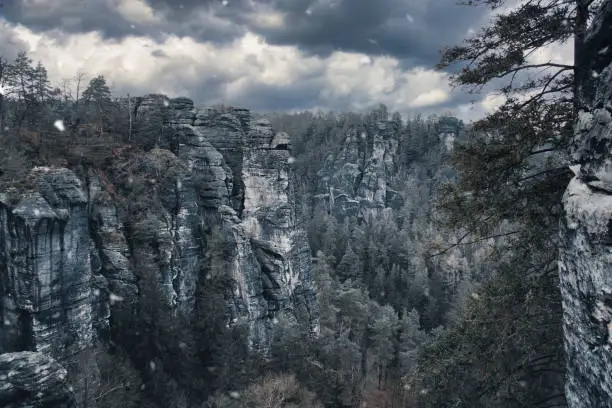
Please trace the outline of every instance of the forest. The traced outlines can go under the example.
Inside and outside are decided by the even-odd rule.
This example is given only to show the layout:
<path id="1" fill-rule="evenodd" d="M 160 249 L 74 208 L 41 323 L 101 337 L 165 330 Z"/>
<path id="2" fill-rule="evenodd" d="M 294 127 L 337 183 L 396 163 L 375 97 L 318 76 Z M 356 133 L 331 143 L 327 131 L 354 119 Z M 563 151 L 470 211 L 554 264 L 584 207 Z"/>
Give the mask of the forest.
<path id="1" fill-rule="evenodd" d="M 315 337 L 299 320 L 278 320 L 270 353 L 263 355 L 249 351 L 243 326 L 228 324 L 227 295 L 235 286 L 229 274 L 227 233 L 217 228 L 209 229 L 201 275 L 207 278 L 197 294 L 198 303 L 208 311 L 194 323 L 161 306 L 159 287 L 143 284 L 137 310 L 117 308 L 106 343 L 90 351 L 100 370 L 100 385 L 93 397 L 97 407 L 379 407 L 553 408 L 567 406 L 564 394 L 565 362 L 558 269 L 559 221 L 562 214 L 562 196 L 570 178 L 567 153 L 580 100 L 576 83 L 587 74 L 575 66 L 554 63 L 530 64 L 527 55 L 549 44 L 574 41 L 577 60 L 585 53 L 581 46 L 596 1 L 525 1 L 482 28 L 481 34 L 442 52 L 440 70 L 459 63 L 453 84 L 477 89 L 492 84 L 508 99 L 499 109 L 477 122 L 465 124 L 448 112 L 430 116 L 403 116 L 381 104 L 366 112 L 253 112 L 254 117 L 268 119 L 276 131 L 290 134 L 296 213 L 310 243 L 321 328 Z M 36 166 L 68 167 L 84 179 L 90 170 L 103 169 L 114 194 L 124 205 L 122 217 L 133 222 L 148 204 L 145 185 L 126 181 L 125 163 L 139 163 L 131 177 L 145 179 L 151 170 L 145 154 L 157 148 L 170 119 L 164 109 L 147 121 L 135 114 L 143 96 L 113 95 L 104 76 L 80 72 L 64 84 L 52 84 L 42 63 L 32 61 L 25 50 L 12 60 L 0 57 L 0 188 L 21 188 L 30 169 Z M 371 135 L 383 132 L 390 163 L 379 176 L 396 198 L 369 212 L 338 211 L 320 197 L 332 187 L 357 193 L 349 168 L 357 167 L 360 180 L 370 176 L 354 158 L 369 160 L 375 149 Z M 501 0 L 477 0 L 473 6 L 500 8 Z M 179 171 L 169 158 L 165 184 Z M 131 235 L 132 240 L 147 240 L 146 236 Z"/>

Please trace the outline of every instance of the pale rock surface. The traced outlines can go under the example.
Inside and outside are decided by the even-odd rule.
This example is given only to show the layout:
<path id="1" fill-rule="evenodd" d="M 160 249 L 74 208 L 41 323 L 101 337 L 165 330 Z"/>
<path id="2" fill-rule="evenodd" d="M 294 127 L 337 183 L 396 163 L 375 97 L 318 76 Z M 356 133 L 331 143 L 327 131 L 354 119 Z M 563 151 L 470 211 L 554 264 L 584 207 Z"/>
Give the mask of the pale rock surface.
<path id="1" fill-rule="evenodd" d="M 612 1 L 604 1 L 587 34 L 586 53 L 578 62 L 587 74 L 580 83 L 579 98 L 581 109 L 575 131 L 572 169 L 576 175 L 569 183 L 564 198 L 566 216 L 561 225 L 561 243 L 559 268 L 564 314 L 563 320 L 567 365 L 566 397 L 570 408 L 599 408 L 612 407 L 612 275 L 612 124 L 609 119 L 612 108 L 612 53 L 607 50 L 612 33 Z"/>

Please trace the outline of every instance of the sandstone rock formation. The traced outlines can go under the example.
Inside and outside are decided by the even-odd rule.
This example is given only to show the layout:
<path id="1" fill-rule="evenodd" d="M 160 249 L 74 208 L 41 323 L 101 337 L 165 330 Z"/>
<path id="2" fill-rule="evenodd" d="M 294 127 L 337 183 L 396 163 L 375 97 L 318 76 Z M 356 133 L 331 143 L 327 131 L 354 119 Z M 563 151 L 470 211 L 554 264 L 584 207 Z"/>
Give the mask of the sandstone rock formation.
<path id="1" fill-rule="evenodd" d="M 153 149 L 130 159 L 124 182 L 132 195 L 124 196 L 105 169 L 88 169 L 82 180 L 66 168 L 34 168 L 24 182 L 0 194 L 0 376 L 4 369 L 21 374 L 17 382 L 0 382 L 0 400 L 41 407 L 61 397 L 59 375 L 71 382 L 76 400 L 85 402 L 98 382 L 96 362 L 80 355 L 108 339 L 111 317 L 117 306 L 138 303 L 144 282 L 159 288 L 162 301 L 188 318 L 198 319 L 196 299 L 210 228 L 218 227 L 232 246 L 231 273 L 238 286 L 229 305 L 234 323 L 248 325 L 250 347 L 267 351 L 277 314 L 307 318 L 314 333 L 317 329 L 317 309 L 311 273 L 310 252 L 305 233 L 296 224 L 288 134 L 276 134 L 266 120 L 252 118 L 248 110 L 226 107 L 196 109 L 186 97 L 170 100 L 161 94 L 138 98 L 134 108 L 143 132 L 151 135 Z"/>
<path id="2" fill-rule="evenodd" d="M 575 176 L 568 185 L 564 198 L 566 216 L 561 228 L 560 277 L 563 300 L 565 346 L 567 354 L 567 377 L 566 392 L 568 405 L 572 408 L 612 407 L 612 299 L 612 261 L 610 257 L 612 230 L 612 153 L 612 51 L 609 46 L 612 35 L 612 1 L 604 1 L 587 34 L 585 51 L 576 62 L 585 73 L 580 82 L 579 97 L 580 109 L 578 122 L 575 128 L 575 138 L 572 159 Z"/>
<path id="3" fill-rule="evenodd" d="M 0 311 L 0 353 L 27 351 L 37 351 L 57 360 L 60 364 L 68 364 L 79 359 L 79 355 L 93 344 L 94 334 L 92 327 L 97 320 L 92 308 L 92 276 L 89 253 L 90 249 L 90 239 L 88 221 L 87 198 L 81 181 L 70 170 L 39 167 L 33 169 L 22 187 L 0 194 L 0 293 L 2 300 Z M 96 382 L 95 367 L 88 367 L 88 361 L 72 370 L 78 383 L 73 384 L 78 393 L 82 381 Z M 23 370 L 38 370 L 27 365 L 38 360 L 32 357 L 16 363 Z"/>
<path id="4" fill-rule="evenodd" d="M 296 224 L 295 206 L 290 159 L 290 138 L 286 133 L 275 133 L 267 119 L 253 119 L 247 110 L 230 107 L 220 107 L 197 110 L 181 99 L 169 101 L 176 114 L 170 126 L 174 133 L 168 137 L 172 140 L 179 140 L 177 156 L 184 161 L 191 154 L 192 148 L 175 135 L 188 129 L 212 145 L 206 149 L 219 159 L 206 159 L 207 166 L 216 166 L 205 179 L 212 190 L 207 196 L 214 201 L 201 206 L 215 207 L 221 217 L 223 229 L 231 232 L 231 239 L 235 248 L 233 276 L 238 284 L 235 301 L 235 319 L 246 319 L 251 327 L 251 344 L 255 347 L 264 347 L 269 340 L 269 326 L 276 312 L 286 312 L 292 316 L 300 312 L 311 321 L 312 331 L 317 331 L 317 311 L 314 287 L 312 282 L 310 252 L 306 235 Z"/>
<path id="5" fill-rule="evenodd" d="M 389 180 L 397 173 L 397 161 L 398 137 L 389 121 L 377 121 L 376 123 L 366 126 L 353 127 L 348 130 L 344 144 L 338 155 L 330 154 L 323 169 L 318 173 L 320 180 L 316 198 L 321 206 L 327 207 L 328 211 L 341 218 L 345 216 L 354 216 L 358 218 L 365 218 L 374 211 L 383 209 L 390 206 L 398 208 L 404 203 L 401 195 L 389 187 Z"/>

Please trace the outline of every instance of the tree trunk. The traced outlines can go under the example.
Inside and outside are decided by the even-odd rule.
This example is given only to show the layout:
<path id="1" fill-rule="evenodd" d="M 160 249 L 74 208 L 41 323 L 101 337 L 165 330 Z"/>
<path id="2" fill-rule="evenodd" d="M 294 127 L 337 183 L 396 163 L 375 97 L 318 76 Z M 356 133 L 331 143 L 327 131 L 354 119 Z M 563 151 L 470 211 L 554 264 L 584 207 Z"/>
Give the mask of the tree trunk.
<path id="1" fill-rule="evenodd" d="M 588 3 L 586 0 L 577 0 L 574 39 L 574 82 L 573 86 L 574 92 L 574 114 L 577 114 L 581 106 L 583 106 L 584 92 L 580 85 L 585 83 L 586 76 L 588 73 L 584 67 L 588 65 L 584 62 L 585 54 L 584 45 L 589 14 Z"/>

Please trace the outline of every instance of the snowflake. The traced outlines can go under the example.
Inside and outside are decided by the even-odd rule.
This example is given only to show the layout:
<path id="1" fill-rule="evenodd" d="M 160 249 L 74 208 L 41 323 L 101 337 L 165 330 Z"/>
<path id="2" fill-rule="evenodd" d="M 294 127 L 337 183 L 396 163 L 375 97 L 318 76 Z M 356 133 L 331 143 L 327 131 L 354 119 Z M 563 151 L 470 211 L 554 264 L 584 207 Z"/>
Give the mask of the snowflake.
<path id="1" fill-rule="evenodd" d="M 59 119 L 54 122 L 54 127 L 57 129 L 61 132 L 62 132 L 66 129 L 65 128 L 63 121 L 60 119 Z"/>

